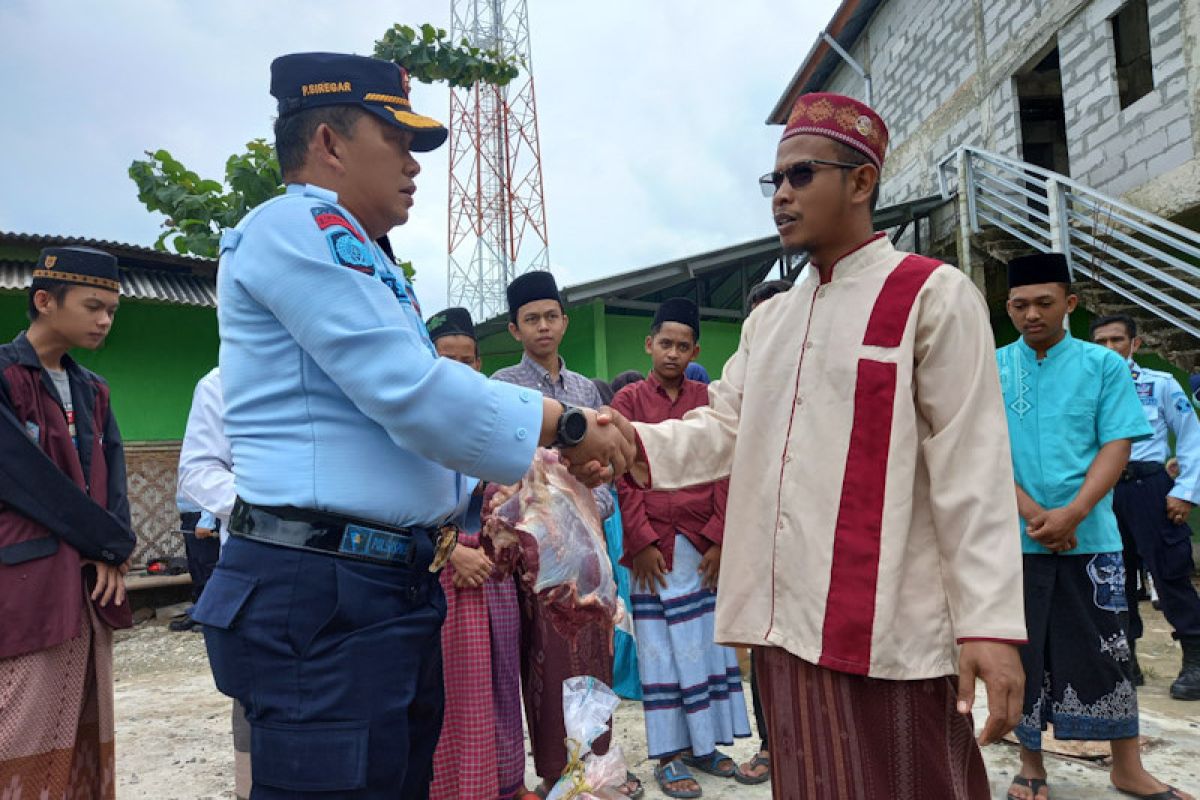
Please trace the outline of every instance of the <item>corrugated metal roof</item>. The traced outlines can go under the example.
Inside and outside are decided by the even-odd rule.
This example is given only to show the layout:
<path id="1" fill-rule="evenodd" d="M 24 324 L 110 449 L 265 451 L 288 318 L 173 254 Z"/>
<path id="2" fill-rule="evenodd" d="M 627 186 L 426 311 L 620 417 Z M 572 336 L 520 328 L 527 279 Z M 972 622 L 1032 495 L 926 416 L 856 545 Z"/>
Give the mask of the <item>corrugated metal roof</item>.
<path id="1" fill-rule="evenodd" d="M 201 307 L 216 308 L 216 282 L 217 260 L 176 254 L 138 245 L 79 237 L 57 236 L 0 231 L 0 244 L 21 246 L 28 249 L 30 256 L 27 260 L 10 254 L 7 260 L 0 260 L 0 290 L 23 291 L 29 287 L 38 250 L 45 247 L 73 245 L 94 247 L 113 254 L 119 261 L 123 296 L 133 299 Z"/>
<path id="2" fill-rule="evenodd" d="M 206 276 L 172 271 L 130 268 L 122 266 L 120 272 L 123 296 L 134 299 L 210 308 L 216 308 L 216 295 L 215 276 Z M 34 263 L 0 261 L 0 290 L 24 291 L 32 284 Z"/>
<path id="3" fill-rule="evenodd" d="M 122 261 L 151 262 L 156 265 L 203 269 L 210 268 L 215 269 L 217 260 L 194 256 L 178 254 L 160 250 L 150 247 L 107 240 L 70 236 L 50 235 L 0 231 L 0 244 L 25 244 L 38 249 L 51 246 L 64 246 L 71 245 L 92 247 L 110 252 Z M 133 266 L 145 266 L 141 262 Z"/>

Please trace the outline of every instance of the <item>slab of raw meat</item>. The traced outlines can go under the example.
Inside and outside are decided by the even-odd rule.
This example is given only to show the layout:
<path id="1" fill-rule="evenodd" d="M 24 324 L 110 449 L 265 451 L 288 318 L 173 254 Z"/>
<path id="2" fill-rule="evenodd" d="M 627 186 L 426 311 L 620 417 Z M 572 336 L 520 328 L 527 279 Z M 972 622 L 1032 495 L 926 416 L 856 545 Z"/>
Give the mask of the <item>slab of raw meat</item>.
<path id="1" fill-rule="evenodd" d="M 539 594 L 554 626 L 568 640 L 589 623 L 615 624 L 621 622 L 624 615 L 607 552 L 600 518 L 592 492 L 572 477 L 554 450 L 539 449 L 519 491 L 484 521 L 484 539 L 491 544 L 486 548 L 497 564 L 514 570 L 526 587 Z"/>

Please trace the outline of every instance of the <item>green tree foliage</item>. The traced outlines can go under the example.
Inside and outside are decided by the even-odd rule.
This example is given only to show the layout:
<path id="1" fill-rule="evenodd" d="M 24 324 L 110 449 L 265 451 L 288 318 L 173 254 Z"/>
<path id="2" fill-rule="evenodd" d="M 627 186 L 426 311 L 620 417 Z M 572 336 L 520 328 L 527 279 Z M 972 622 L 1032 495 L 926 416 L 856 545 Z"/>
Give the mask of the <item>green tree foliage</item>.
<path id="1" fill-rule="evenodd" d="M 249 209 L 283 192 L 282 176 L 273 148 L 261 138 L 246 144 L 246 152 L 230 156 L 226 161 L 224 182 L 201 178 L 163 149 L 146 153 L 148 159 L 133 161 L 128 173 L 138 188 L 138 198 L 149 211 L 165 214 L 164 229 L 155 243 L 156 248 L 166 250 L 168 243 L 176 252 L 213 258 L 217 257 L 220 232 L 236 225 Z"/>
<path id="2" fill-rule="evenodd" d="M 284 191 L 281 172 L 273 148 L 264 138 L 247 143 L 245 152 L 230 156 L 226 161 L 224 182 L 202 178 L 164 149 L 146 152 L 147 159 L 134 161 L 127 172 L 138 188 L 138 198 L 149 211 L 164 214 L 163 230 L 154 245 L 158 249 L 211 258 L 217 257 L 221 232 L 236 225 L 250 209 Z M 466 87 L 478 83 L 500 86 L 509 84 L 519 73 L 521 63 L 494 50 L 485 50 L 471 45 L 465 38 L 457 46 L 449 42 L 446 31 L 427 24 L 417 29 L 402 25 L 392 26 L 375 45 L 375 56 L 404 66 L 412 77 L 425 83 L 444 81 L 453 87 Z M 400 263 L 410 278 L 415 274 L 410 262 Z"/>
<path id="3" fill-rule="evenodd" d="M 464 37 L 458 46 L 448 42 L 447 31 L 425 24 L 418 30 L 398 24 L 385 32 L 382 38 L 376 42 L 374 54 L 377 58 L 393 61 L 405 67 L 412 77 L 426 83 L 443 81 L 454 87 L 467 87 L 477 83 L 505 86 L 518 76 L 521 64 L 516 60 L 493 49 L 486 50 L 473 46 Z"/>

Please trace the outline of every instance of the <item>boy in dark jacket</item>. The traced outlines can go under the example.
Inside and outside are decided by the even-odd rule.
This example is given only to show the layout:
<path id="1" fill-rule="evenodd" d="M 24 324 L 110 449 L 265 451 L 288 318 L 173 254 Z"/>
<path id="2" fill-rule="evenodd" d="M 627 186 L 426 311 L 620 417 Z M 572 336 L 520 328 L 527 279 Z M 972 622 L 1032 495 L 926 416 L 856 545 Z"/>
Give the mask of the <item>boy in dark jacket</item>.
<path id="1" fill-rule="evenodd" d="M 96 349 L 106 340 L 118 305 L 120 286 L 115 257 L 82 246 L 44 249 L 38 261 L 29 295 L 30 327 L 0 349 L 0 620 L 0 785 L 20 796 L 84 796 L 109 799 L 115 797 L 112 659 L 112 629 L 131 626 L 131 612 L 125 597 L 124 576 L 136 540 L 131 529 L 123 449 L 106 382 L 66 355 L 71 348 Z"/>

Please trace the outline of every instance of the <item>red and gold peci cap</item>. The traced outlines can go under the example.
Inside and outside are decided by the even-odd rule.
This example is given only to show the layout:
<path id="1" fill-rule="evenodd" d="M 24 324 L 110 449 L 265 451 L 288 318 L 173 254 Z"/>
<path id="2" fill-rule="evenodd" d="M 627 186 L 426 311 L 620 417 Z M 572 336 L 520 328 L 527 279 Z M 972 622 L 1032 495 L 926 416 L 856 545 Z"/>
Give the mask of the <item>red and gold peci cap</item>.
<path id="1" fill-rule="evenodd" d="M 865 104 L 851 97 L 833 93 L 809 93 L 798 98 L 789 116 L 781 141 L 797 135 L 806 134 L 831 138 L 864 154 L 877 168 L 882 169 L 888 141 L 888 129 L 879 114 Z"/>

